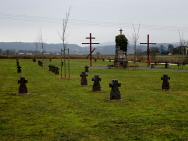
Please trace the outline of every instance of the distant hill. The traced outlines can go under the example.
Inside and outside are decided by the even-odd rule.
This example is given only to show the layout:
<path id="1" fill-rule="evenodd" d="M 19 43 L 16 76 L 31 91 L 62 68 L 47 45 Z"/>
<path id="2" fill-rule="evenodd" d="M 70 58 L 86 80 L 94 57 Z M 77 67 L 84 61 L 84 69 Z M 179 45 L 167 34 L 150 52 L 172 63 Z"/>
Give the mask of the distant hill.
<path id="1" fill-rule="evenodd" d="M 25 52 L 32 51 L 37 51 L 41 52 L 41 44 L 31 43 L 27 42 L 0 42 L 0 49 L 5 50 L 23 51 L 27 51 Z M 78 45 L 74 44 L 67 44 L 66 47 L 70 49 L 70 54 L 88 54 L 89 50 L 89 47 L 82 47 Z M 62 46 L 63 45 L 59 43 L 55 44 L 52 44 L 44 43 L 44 48 L 45 52 L 54 53 L 60 53 Z M 115 53 L 115 49 L 114 45 L 107 45 L 103 46 L 95 46 L 96 50 L 95 52 L 100 52 L 100 54 L 113 54 Z"/>
<path id="2" fill-rule="evenodd" d="M 0 42 L 0 49 L 7 50 L 23 51 L 36 51 L 36 50 L 40 52 L 42 50 L 41 48 L 41 44 L 33 43 L 17 42 Z M 60 52 L 61 48 L 62 48 L 62 44 L 50 44 L 44 43 L 44 48 L 45 52 L 57 53 Z M 71 49 L 71 52 L 79 52 L 81 49 L 81 47 L 77 45 L 73 44 L 68 44 L 67 47 Z"/>
<path id="3" fill-rule="evenodd" d="M 27 51 L 25 52 L 32 51 L 37 51 L 41 52 L 41 46 L 40 44 L 25 42 L 0 42 L 0 49 L 4 50 L 8 50 L 21 51 Z M 96 50 L 95 53 L 98 52 L 101 54 L 107 55 L 111 55 L 115 54 L 115 45 L 111 44 L 103 44 L 99 46 L 95 46 Z M 68 47 L 70 50 L 70 54 L 76 54 L 80 55 L 84 54 L 88 54 L 89 50 L 89 47 L 82 47 L 78 45 L 74 44 L 67 44 L 66 47 Z M 56 44 L 52 44 L 44 43 L 44 48 L 45 52 L 54 53 L 60 53 L 61 47 L 62 49 L 62 44 L 58 43 Z M 129 45 L 128 50 L 128 54 L 133 54 L 134 50 L 134 49 L 133 45 Z M 146 51 L 146 46 L 142 45 L 143 46 L 139 45 L 136 47 L 141 51 Z M 167 45 L 169 44 L 158 44 L 157 47 L 159 47 L 162 45 L 163 45 L 165 50 L 167 49 Z"/>

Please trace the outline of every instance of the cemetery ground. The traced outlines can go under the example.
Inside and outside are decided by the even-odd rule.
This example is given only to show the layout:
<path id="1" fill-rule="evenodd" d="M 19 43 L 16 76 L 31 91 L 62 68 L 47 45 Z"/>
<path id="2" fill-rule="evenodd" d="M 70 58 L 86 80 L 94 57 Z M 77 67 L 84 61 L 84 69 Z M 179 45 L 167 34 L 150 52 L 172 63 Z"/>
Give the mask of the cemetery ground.
<path id="1" fill-rule="evenodd" d="M 12 59 L 6 60 L 0 59 L 0 141 L 118 141 L 137 140 L 148 141 L 152 140 L 159 141 L 163 140 L 168 141 L 188 141 L 188 72 L 175 69 L 137 70 L 113 69 L 93 69 L 89 71 L 88 81 L 89 85 L 86 87 L 80 87 L 80 75 L 84 70 L 84 66 L 88 64 L 88 60 L 71 60 L 71 80 L 60 79 L 60 75 L 55 75 L 48 71 L 48 64 L 60 65 L 60 60 L 52 60 L 52 63 L 45 59 L 44 68 L 40 67 L 37 63 L 33 63 L 32 60 L 26 60 L 20 59 L 20 64 L 22 67 L 22 74 L 28 81 L 27 85 L 29 94 L 22 96 L 18 95 L 18 86 L 17 82 L 19 77 L 16 67 L 16 61 Z M 120 90 L 122 95 L 122 100 L 116 101 L 109 101 L 110 91 L 109 84 L 113 79 L 117 79 L 121 84 Z M 92 79 L 94 75 L 99 75 L 102 79 L 101 84 L 102 92 L 92 92 Z M 161 78 L 165 74 L 170 75 L 170 91 L 161 91 L 161 85 L 162 83 Z M 104 62 L 98 60 L 93 66 L 105 66 L 113 62 Z M 188 71 L 188 68 L 183 69 Z"/>

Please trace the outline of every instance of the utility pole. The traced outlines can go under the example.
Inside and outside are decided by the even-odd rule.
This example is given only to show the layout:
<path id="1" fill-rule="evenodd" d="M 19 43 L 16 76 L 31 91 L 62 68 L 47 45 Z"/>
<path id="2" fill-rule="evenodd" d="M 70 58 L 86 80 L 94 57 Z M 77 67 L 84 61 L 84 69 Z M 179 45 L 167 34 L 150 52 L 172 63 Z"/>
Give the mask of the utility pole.
<path id="1" fill-rule="evenodd" d="M 95 37 L 92 37 L 92 33 L 90 33 L 88 38 L 87 36 L 86 39 L 89 39 L 89 43 L 81 43 L 84 44 L 89 44 L 90 48 L 90 52 L 88 56 L 89 56 L 90 60 L 90 67 L 92 67 L 92 54 L 95 50 L 95 48 L 92 48 L 92 45 L 95 44 L 100 44 L 98 43 L 94 43 L 91 41 L 95 39 Z"/>
<path id="2" fill-rule="evenodd" d="M 149 67 L 151 63 L 150 50 L 150 45 L 155 45 L 157 43 L 150 43 L 150 37 L 148 33 L 147 38 L 147 43 L 139 43 L 142 44 L 147 45 L 147 61 Z"/>

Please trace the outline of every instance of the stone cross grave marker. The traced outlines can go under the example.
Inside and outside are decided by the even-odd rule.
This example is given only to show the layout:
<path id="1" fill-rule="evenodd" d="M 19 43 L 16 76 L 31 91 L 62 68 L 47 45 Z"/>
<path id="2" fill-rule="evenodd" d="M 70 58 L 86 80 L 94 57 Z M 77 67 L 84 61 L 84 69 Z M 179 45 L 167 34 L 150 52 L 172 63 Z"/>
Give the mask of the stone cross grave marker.
<path id="1" fill-rule="evenodd" d="M 87 76 L 89 75 L 85 72 L 83 72 L 80 74 L 81 80 L 81 86 L 87 86 L 88 85 L 87 80 Z"/>
<path id="2" fill-rule="evenodd" d="M 117 100 L 121 99 L 121 94 L 119 90 L 119 87 L 121 87 L 121 83 L 118 82 L 118 80 L 112 80 L 112 81 L 109 85 L 110 88 L 111 86 L 110 99 L 111 100 Z"/>
<path id="3" fill-rule="evenodd" d="M 85 66 L 85 72 L 87 72 L 88 74 L 89 70 L 89 66 Z"/>
<path id="4" fill-rule="evenodd" d="M 19 89 L 19 94 L 24 94 L 28 93 L 27 87 L 26 84 L 27 83 L 29 82 L 23 77 L 21 77 L 19 81 L 18 79 L 18 84 L 20 84 Z"/>
<path id="5" fill-rule="evenodd" d="M 95 75 L 94 78 L 92 78 L 93 83 L 94 81 L 93 86 L 93 92 L 100 91 L 101 91 L 101 86 L 100 85 L 101 77 L 100 79 L 99 75 Z"/>
<path id="6" fill-rule="evenodd" d="M 59 68 L 53 65 L 49 65 L 48 68 L 49 66 L 49 71 L 50 71 L 57 75 L 59 74 Z"/>
<path id="7" fill-rule="evenodd" d="M 161 76 L 161 80 L 163 80 L 162 85 L 162 90 L 165 90 L 166 91 L 170 89 L 170 84 L 169 83 L 170 77 L 169 76 L 165 74 L 165 76 L 164 74 L 162 78 Z"/>
<path id="8" fill-rule="evenodd" d="M 42 67 L 43 67 L 43 62 L 42 61 L 38 61 L 38 65 Z"/>
<path id="9" fill-rule="evenodd" d="M 19 60 L 17 58 L 16 63 L 18 67 L 19 65 Z"/>
<path id="10" fill-rule="evenodd" d="M 36 62 L 36 58 L 33 58 L 33 62 Z"/>
<path id="11" fill-rule="evenodd" d="M 17 72 L 18 74 L 22 72 L 22 68 L 21 70 L 22 67 L 21 66 L 17 66 Z"/>

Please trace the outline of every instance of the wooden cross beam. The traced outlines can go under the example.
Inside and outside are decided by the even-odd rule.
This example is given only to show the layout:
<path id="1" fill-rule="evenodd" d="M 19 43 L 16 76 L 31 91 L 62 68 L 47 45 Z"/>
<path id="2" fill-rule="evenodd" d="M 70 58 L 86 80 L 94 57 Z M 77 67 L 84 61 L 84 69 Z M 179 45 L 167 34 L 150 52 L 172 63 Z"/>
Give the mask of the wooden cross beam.
<path id="1" fill-rule="evenodd" d="M 95 48 L 93 50 L 92 45 L 95 44 L 100 44 L 98 43 L 93 43 L 92 40 L 96 38 L 94 37 L 92 37 L 92 33 L 90 33 L 89 37 L 86 37 L 86 39 L 89 39 L 89 43 L 81 43 L 84 44 L 89 44 L 90 46 L 90 52 L 88 56 L 90 57 L 90 68 L 92 65 L 92 53 L 94 52 Z"/>
<path id="2" fill-rule="evenodd" d="M 139 43 L 142 44 L 147 45 L 147 61 L 149 67 L 151 63 L 150 50 L 150 45 L 155 45 L 157 43 L 150 43 L 150 37 L 148 33 L 147 38 L 147 43 Z"/>

